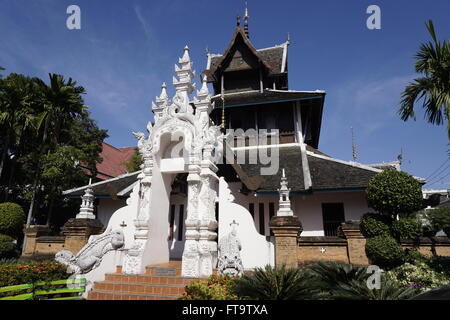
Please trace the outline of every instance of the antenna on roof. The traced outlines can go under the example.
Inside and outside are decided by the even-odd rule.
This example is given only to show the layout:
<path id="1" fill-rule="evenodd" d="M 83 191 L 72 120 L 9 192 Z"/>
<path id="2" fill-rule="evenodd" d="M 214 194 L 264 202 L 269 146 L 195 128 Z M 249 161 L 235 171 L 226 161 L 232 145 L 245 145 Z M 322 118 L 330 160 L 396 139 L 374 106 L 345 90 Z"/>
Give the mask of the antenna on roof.
<path id="1" fill-rule="evenodd" d="M 353 160 L 356 161 L 357 157 L 357 155 L 355 139 L 353 127 L 351 127 L 352 144 L 352 152 Z"/>
<path id="2" fill-rule="evenodd" d="M 402 147 L 400 153 L 397 157 L 398 160 L 400 165 L 402 164 L 403 158 L 403 152 Z"/>
<path id="3" fill-rule="evenodd" d="M 248 10 L 247 1 L 245 1 L 245 5 L 244 20 L 244 32 L 247 37 L 248 38 L 249 38 L 248 21 L 249 17 Z"/>

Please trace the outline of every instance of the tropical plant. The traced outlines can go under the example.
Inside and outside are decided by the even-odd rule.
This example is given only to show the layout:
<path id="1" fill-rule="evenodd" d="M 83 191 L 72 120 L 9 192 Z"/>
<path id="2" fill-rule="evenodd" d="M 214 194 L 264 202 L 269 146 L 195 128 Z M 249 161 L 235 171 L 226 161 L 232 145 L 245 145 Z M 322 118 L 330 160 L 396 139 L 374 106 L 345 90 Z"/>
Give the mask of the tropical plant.
<path id="1" fill-rule="evenodd" d="M 402 120 L 406 121 L 410 118 L 416 119 L 414 108 L 414 104 L 421 99 L 423 100 L 422 106 L 425 111 L 425 115 L 429 123 L 440 125 L 444 123 L 444 118 L 447 122 L 448 137 L 450 138 L 450 125 L 449 121 L 450 115 L 450 42 L 446 40 L 442 41 L 438 40 L 436 34 L 433 23 L 430 19 L 426 24 L 428 31 L 432 38 L 432 41 L 421 44 L 419 51 L 415 56 L 416 61 L 415 66 L 415 71 L 424 75 L 416 79 L 406 87 L 402 94 L 402 98 L 400 107 L 398 111 Z"/>
<path id="2" fill-rule="evenodd" d="M 268 265 L 263 268 L 256 268 L 252 274 L 247 274 L 236 280 L 234 292 L 240 297 L 245 299 L 268 300 L 295 300 L 308 298 L 310 295 L 302 279 L 301 271 L 297 268 L 288 268 L 284 265 L 280 267 L 273 267 Z"/>
<path id="3" fill-rule="evenodd" d="M 362 216 L 360 223 L 360 229 L 363 235 L 367 238 L 383 235 L 390 235 L 390 226 L 392 223 L 392 219 L 388 216 L 377 213 L 367 213 Z"/>
<path id="4" fill-rule="evenodd" d="M 421 184 L 413 177 L 405 172 L 394 170 L 385 170 L 375 175 L 371 180 L 370 180 L 366 189 L 366 196 L 369 207 L 370 207 L 381 213 L 389 215 L 394 217 L 400 214 L 410 214 L 422 208 L 422 195 Z"/>
<path id="5" fill-rule="evenodd" d="M 390 236 L 386 236 L 382 235 L 367 239 L 365 248 L 366 254 L 372 264 L 378 265 L 380 267 L 389 269 L 397 266 L 403 263 L 404 259 L 404 252 L 401 246 L 394 238 Z"/>
<path id="6" fill-rule="evenodd" d="M 366 267 L 334 262 L 320 262 L 310 266 L 305 274 L 305 281 L 310 290 L 314 299 L 353 300 L 398 300 L 408 298 L 414 294 L 414 290 L 401 286 L 387 278 L 381 272 L 380 277 L 380 284 L 379 288 L 369 286 L 368 283 L 370 281 L 369 276 L 373 273 L 369 273 Z"/>

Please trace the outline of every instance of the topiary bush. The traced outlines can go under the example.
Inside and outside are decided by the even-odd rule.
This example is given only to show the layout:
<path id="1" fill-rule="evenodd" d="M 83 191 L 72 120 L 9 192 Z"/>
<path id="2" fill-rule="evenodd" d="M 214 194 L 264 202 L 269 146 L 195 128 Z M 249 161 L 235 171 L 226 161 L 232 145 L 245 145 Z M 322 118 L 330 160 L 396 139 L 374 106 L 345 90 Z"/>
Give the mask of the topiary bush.
<path id="1" fill-rule="evenodd" d="M 403 249 L 399 243 L 391 236 L 382 235 L 367 239 L 365 248 L 366 254 L 372 264 L 378 265 L 382 268 L 388 269 L 393 268 L 403 263 L 404 259 L 404 253 Z"/>
<path id="2" fill-rule="evenodd" d="M 369 182 L 366 192 L 367 201 L 369 206 L 379 212 L 393 216 L 403 213 L 406 214 L 412 213 L 422 208 L 422 195 L 421 184 L 413 177 L 405 172 L 394 170 L 384 170 L 373 177 Z"/>
<path id="3" fill-rule="evenodd" d="M 423 233 L 422 224 L 418 219 L 412 218 L 404 218 L 406 219 L 401 219 L 393 222 L 392 227 L 391 226 L 393 235 L 399 239 L 416 239 L 420 237 Z"/>
<path id="4" fill-rule="evenodd" d="M 13 242 L 13 238 L 7 235 L 0 234 L 0 259 L 8 259 L 13 258 L 16 254 L 16 246 Z"/>
<path id="5" fill-rule="evenodd" d="M 392 222 L 391 218 L 385 215 L 380 214 L 376 213 L 367 213 L 362 216 L 360 223 L 360 229 L 363 235 L 367 238 L 383 235 L 390 235 L 390 226 Z"/>
<path id="6" fill-rule="evenodd" d="M 185 288 L 185 292 L 181 298 L 180 296 L 180 300 L 235 300 L 239 297 L 233 293 L 232 290 L 235 284 L 236 279 L 229 276 L 224 276 L 212 275 L 206 280 L 202 280 L 194 281 L 189 284 Z"/>
<path id="7" fill-rule="evenodd" d="M 25 222 L 25 214 L 21 206 L 17 204 L 13 203 L 0 203 L 0 234 L 5 234 L 10 236 L 16 238 L 21 234 L 23 226 Z"/>

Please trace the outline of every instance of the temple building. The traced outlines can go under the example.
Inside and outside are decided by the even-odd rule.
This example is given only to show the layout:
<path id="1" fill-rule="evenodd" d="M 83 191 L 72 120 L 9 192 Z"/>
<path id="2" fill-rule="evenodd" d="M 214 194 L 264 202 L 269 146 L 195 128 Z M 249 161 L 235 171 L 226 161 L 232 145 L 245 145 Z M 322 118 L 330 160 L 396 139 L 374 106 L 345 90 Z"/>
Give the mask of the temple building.
<path id="1" fill-rule="evenodd" d="M 179 261 L 180 276 L 193 278 L 206 277 L 219 267 L 219 273 L 240 274 L 244 271 L 269 264 L 284 263 L 295 265 L 297 261 L 329 259 L 363 264 L 367 262 L 361 240 L 352 229 L 340 228 L 348 236 L 339 238 L 338 229 L 345 221 L 357 220 L 370 209 L 365 199 L 365 190 L 371 177 L 389 167 L 400 170 L 399 163 L 368 165 L 336 159 L 319 150 L 322 120 L 326 93 L 322 90 L 295 90 L 289 87 L 288 64 L 289 41 L 257 50 L 250 41 L 247 13 L 242 27 L 239 19 L 228 45 L 222 54 L 207 53 L 206 67 L 200 75 L 201 82 L 193 98 L 195 74 L 187 45 L 175 68 L 176 77 L 172 81 L 177 93 L 170 99 L 164 83 L 160 94 L 152 105 L 155 120 L 147 124 L 148 134 L 134 133 L 144 162 L 140 171 L 129 173 L 64 192 L 66 197 L 83 197 L 83 204 L 78 217 L 83 223 L 91 217 L 103 224 L 103 234 L 91 237 L 87 245 L 79 254 L 61 251 L 56 258 L 93 281 L 103 280 L 106 274 L 116 271 L 128 275 L 140 275 L 150 266 Z M 277 247 L 278 236 L 292 240 L 292 253 Z M 111 241 L 107 251 L 91 253 L 103 241 Z M 95 265 L 88 264 L 86 258 L 96 256 Z M 357 242 L 358 250 L 348 249 Z M 298 245 L 304 247 L 304 251 L 295 251 Z"/>

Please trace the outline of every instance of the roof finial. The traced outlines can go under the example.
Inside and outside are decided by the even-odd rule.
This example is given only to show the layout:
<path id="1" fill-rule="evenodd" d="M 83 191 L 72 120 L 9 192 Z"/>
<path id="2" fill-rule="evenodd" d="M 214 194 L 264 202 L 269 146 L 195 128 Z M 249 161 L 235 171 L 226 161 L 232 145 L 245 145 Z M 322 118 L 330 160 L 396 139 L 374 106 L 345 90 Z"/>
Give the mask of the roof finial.
<path id="1" fill-rule="evenodd" d="M 353 160 L 356 161 L 357 159 L 357 153 L 355 139 L 353 127 L 351 127 L 352 143 L 352 152 Z"/>
<path id="2" fill-rule="evenodd" d="M 244 20 L 244 33 L 246 34 L 247 38 L 249 38 L 248 21 L 249 17 L 248 10 L 247 1 L 245 1 L 245 5 Z"/>
<path id="3" fill-rule="evenodd" d="M 236 26 L 239 27 L 241 22 L 241 18 L 238 14 L 236 17 L 237 22 L 236 20 Z"/>

